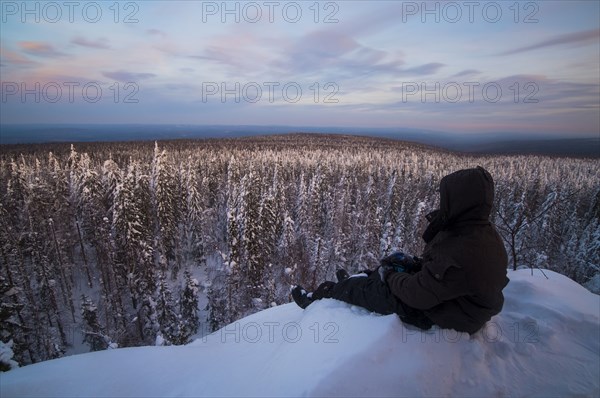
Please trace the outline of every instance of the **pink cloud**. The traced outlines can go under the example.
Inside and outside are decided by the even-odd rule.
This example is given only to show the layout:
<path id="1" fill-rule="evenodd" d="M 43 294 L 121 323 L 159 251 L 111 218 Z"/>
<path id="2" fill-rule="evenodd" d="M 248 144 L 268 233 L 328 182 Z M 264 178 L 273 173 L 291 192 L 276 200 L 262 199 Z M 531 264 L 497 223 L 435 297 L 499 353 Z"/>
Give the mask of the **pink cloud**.
<path id="1" fill-rule="evenodd" d="M 2 63 L 12 64 L 22 66 L 20 67 L 26 66 L 30 66 L 37 65 L 38 63 L 29 59 L 18 53 L 4 48 L 2 48 L 0 52 L 2 61 Z"/>
<path id="2" fill-rule="evenodd" d="M 22 50 L 29 54 L 41 57 L 48 57 L 52 58 L 57 57 L 67 55 L 57 50 L 51 45 L 47 43 L 42 42 L 30 41 L 23 41 L 18 43 Z"/>

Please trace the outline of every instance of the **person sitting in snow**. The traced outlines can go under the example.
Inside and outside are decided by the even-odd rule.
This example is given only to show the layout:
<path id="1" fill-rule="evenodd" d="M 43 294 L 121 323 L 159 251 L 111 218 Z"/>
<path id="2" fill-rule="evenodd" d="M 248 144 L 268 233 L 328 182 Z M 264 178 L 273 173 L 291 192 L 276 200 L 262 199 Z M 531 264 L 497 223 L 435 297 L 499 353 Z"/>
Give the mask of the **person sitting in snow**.
<path id="1" fill-rule="evenodd" d="M 299 285 L 292 288 L 292 298 L 300 307 L 305 308 L 317 299 L 334 298 L 385 315 L 396 313 L 404 323 L 412 324 L 422 329 L 428 329 L 433 325 L 462 332 L 474 333 L 502 309 L 504 301 L 502 290 L 508 284 L 507 271 L 507 256 L 502 240 L 489 219 L 494 198 L 494 183 L 491 175 L 481 167 L 457 171 L 444 177 L 440 183 L 440 208 L 427 215 L 428 225 L 422 236 L 426 244 L 421 259 L 397 252 L 383 259 L 377 269 L 350 276 L 343 269 L 337 272 L 338 283 L 326 281 L 310 294 Z"/>

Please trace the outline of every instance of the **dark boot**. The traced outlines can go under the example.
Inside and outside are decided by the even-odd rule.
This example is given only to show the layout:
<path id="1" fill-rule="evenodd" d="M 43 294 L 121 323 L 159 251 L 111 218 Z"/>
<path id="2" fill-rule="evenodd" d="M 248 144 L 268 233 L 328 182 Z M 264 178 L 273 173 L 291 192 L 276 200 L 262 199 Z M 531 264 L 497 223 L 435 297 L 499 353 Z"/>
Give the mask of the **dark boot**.
<path id="1" fill-rule="evenodd" d="M 350 275 L 348 273 L 345 269 L 341 268 L 336 271 L 336 277 L 339 283 L 349 278 Z"/>
<path id="2" fill-rule="evenodd" d="M 310 305 L 313 301 L 313 300 L 308 294 L 305 289 L 301 287 L 303 286 L 298 285 L 292 289 L 291 294 L 294 301 L 298 306 L 304 309 Z"/>

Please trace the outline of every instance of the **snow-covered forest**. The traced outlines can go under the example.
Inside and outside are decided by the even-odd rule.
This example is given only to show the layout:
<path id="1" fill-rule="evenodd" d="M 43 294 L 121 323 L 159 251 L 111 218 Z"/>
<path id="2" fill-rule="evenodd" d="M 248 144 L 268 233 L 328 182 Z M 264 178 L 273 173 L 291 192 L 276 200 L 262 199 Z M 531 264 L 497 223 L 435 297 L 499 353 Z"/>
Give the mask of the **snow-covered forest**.
<path id="1" fill-rule="evenodd" d="M 488 169 L 497 181 L 494 220 L 504 239 L 511 267 L 540 267 L 552 269 L 584 284 L 600 275 L 600 162 L 596 159 L 555 158 L 531 156 L 469 156 L 397 141 L 364 137 L 296 134 L 219 140 L 76 144 L 51 144 L 35 146 L 3 146 L 0 158 L 0 341 L 13 341 L 14 359 L 22 365 L 62 356 L 82 335 L 90 350 L 153 344 L 186 344 L 196 334 L 209 332 L 251 313 L 289 301 L 289 287 L 297 282 L 309 288 L 332 277 L 337 267 L 353 271 L 376 266 L 380 258 L 397 248 L 416 255 L 424 248 L 420 236 L 426 223 L 424 215 L 437 206 L 439 181 L 444 175 L 462 168 L 480 165 Z"/>

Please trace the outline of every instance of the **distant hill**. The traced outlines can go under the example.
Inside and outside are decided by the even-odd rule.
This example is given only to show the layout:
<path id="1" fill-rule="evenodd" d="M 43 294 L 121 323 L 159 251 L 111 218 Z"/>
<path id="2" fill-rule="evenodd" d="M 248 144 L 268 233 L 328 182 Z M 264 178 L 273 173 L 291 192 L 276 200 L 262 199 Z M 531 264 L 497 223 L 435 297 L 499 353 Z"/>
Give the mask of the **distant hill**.
<path id="1" fill-rule="evenodd" d="M 585 139 L 559 139 L 537 140 L 521 140 L 505 141 L 477 144 L 463 148 L 455 148 L 470 152 L 476 153 L 503 154 L 531 154 L 540 155 L 563 156 L 590 157 L 595 158 L 600 157 L 600 139 L 589 138 Z"/>
<path id="2" fill-rule="evenodd" d="M 538 138 L 532 135 L 513 133 L 501 133 L 461 135 L 429 130 L 398 128 L 334 127 L 294 126 L 196 125 L 145 125 L 141 124 L 93 125 L 81 125 L 59 124 L 54 125 L 33 124 L 29 125 L 0 125 L 0 144 L 23 144 L 61 142 L 97 142 L 185 139 L 230 138 L 249 136 L 298 133 L 344 134 L 387 138 L 414 142 L 460 152 L 490 154 L 529 154 L 559 156 L 590 157 L 595 158 L 600 157 L 600 136 L 596 138 L 564 138 L 560 139 Z"/>

